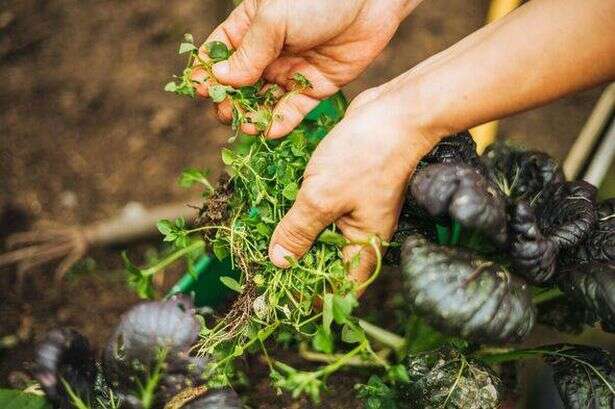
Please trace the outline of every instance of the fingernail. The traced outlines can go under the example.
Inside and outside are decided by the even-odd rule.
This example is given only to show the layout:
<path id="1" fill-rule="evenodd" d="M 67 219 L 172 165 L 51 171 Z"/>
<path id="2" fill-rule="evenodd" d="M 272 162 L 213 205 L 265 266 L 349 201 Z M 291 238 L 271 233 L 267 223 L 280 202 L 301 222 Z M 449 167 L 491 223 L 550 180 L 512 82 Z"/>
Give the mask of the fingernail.
<path id="1" fill-rule="evenodd" d="M 289 251 L 277 243 L 273 248 L 271 252 L 271 259 L 272 263 L 278 267 L 284 268 L 290 266 L 290 264 L 287 258 L 294 258 L 295 256 Z"/>
<path id="2" fill-rule="evenodd" d="M 213 65 L 213 71 L 216 76 L 219 77 L 227 76 L 229 74 L 230 70 L 230 63 L 227 61 L 223 61 L 217 63 Z"/>
<path id="3" fill-rule="evenodd" d="M 199 84 L 203 84 L 206 79 L 206 73 L 202 70 L 194 70 L 192 73 L 191 77 L 192 81 L 193 81 Z"/>
<path id="4" fill-rule="evenodd" d="M 277 138 L 281 136 L 284 136 L 285 126 L 282 115 L 277 113 L 276 112 L 273 116 L 271 124 L 267 134 L 268 137 L 273 138 Z"/>

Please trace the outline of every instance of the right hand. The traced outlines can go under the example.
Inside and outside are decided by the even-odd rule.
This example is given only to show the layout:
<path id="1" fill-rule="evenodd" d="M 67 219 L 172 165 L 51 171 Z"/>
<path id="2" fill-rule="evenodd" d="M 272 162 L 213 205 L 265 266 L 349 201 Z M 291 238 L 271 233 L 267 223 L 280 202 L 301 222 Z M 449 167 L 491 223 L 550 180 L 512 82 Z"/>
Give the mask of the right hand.
<path id="1" fill-rule="evenodd" d="M 296 73 L 302 74 L 311 82 L 313 87 L 289 98 L 284 98 L 275 109 L 276 116 L 267 136 L 273 138 L 285 136 L 300 123 L 304 116 L 316 106 L 320 100 L 333 94 L 364 71 L 388 43 L 402 20 L 422 0 L 244 0 L 209 37 L 206 42 L 217 40 L 236 50 L 228 61 L 219 62 L 212 67 L 218 82 L 235 87 L 253 84 L 262 77 L 269 83 L 276 84 L 287 90 L 292 86 L 291 78 Z M 200 83 L 196 87 L 198 95 L 207 96 L 207 82 L 202 83 L 206 76 L 204 71 L 195 68 L 192 79 Z M 217 105 L 218 118 L 225 123 L 231 121 L 231 108 L 228 100 Z M 242 131 L 255 134 L 255 129 L 247 125 Z M 208 58 L 202 46 L 199 52 L 201 58 Z"/>

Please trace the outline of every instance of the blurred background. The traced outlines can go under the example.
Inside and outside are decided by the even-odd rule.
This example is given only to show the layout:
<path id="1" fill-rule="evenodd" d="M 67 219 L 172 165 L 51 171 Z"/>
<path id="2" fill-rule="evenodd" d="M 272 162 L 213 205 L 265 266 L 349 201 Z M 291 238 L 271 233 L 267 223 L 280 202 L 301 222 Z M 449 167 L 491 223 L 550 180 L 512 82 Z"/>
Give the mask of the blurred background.
<path id="1" fill-rule="evenodd" d="M 125 213 L 168 204 L 198 203 L 198 192 L 180 188 L 176 181 L 183 168 L 209 169 L 215 177 L 221 170 L 219 151 L 229 137 L 229 129 L 216 123 L 207 103 L 199 103 L 164 92 L 162 87 L 186 62 L 177 55 L 177 45 L 185 32 L 193 33 L 198 44 L 231 11 L 232 2 L 220 0 L 55 0 L 4 0 L 0 6 L 0 217 L 0 252 L 8 235 L 44 223 L 66 226 L 84 226 Z M 159 241 L 155 235 L 152 239 L 92 249 L 58 281 L 53 266 L 42 265 L 24 273 L 12 267 L 0 268 L 0 386 L 19 386 L 31 357 L 33 345 L 48 329 L 61 325 L 76 327 L 100 347 L 119 317 L 137 299 L 126 285 L 119 252 L 126 247 L 136 261 L 143 262 L 157 254 Z M 483 25 L 489 9 L 489 0 L 468 1 L 427 0 L 403 23 L 389 47 L 361 78 L 345 89 L 348 97 L 388 80 L 452 44 Z M 605 87 L 600 87 L 561 100 L 553 104 L 500 121 L 498 136 L 544 151 L 563 162 Z M 543 383 L 529 385 L 538 392 L 527 400 L 526 407 L 557 407 Z M 350 391 L 326 396 L 322 407 L 347 407 L 354 394 L 349 386 Z M 271 395 L 259 399 L 255 392 L 255 407 L 305 407 L 300 403 L 273 404 Z M 170 271 L 156 283 L 161 289 L 168 288 L 182 272 Z M 584 336 L 593 342 L 609 346 L 613 341 L 592 334 Z M 267 389 L 267 377 L 255 387 L 255 391 Z M 342 377 L 335 389 L 353 385 Z M 537 337 L 551 336 L 539 330 Z"/>

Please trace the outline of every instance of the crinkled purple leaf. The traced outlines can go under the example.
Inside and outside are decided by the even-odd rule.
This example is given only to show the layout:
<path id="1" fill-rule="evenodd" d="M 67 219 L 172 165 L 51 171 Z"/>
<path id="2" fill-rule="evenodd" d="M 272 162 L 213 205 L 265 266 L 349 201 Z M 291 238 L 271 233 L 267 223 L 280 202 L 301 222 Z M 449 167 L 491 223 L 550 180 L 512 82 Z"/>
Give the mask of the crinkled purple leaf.
<path id="1" fill-rule="evenodd" d="M 589 263 L 585 264 L 580 264 L 566 269 L 559 283 L 560 288 L 578 302 L 582 303 L 588 310 L 592 311 L 601 322 L 603 328 L 609 332 L 615 332 L 615 263 Z"/>
<path id="2" fill-rule="evenodd" d="M 510 254 L 512 262 L 516 272 L 522 275 L 534 284 L 543 284 L 549 282 L 554 276 L 556 269 L 556 261 L 558 253 L 558 247 L 549 237 L 545 237 L 540 228 L 537 221 L 534 209 L 528 204 L 522 201 L 513 206 L 510 224 L 510 234 L 511 238 L 510 249 Z"/>
<path id="3" fill-rule="evenodd" d="M 407 295 L 411 306 L 434 328 L 451 335 L 460 336 L 473 341 L 489 343 L 502 343 L 519 341 L 529 334 L 534 325 L 536 313 L 526 284 L 520 279 L 512 275 L 503 267 L 464 249 L 437 245 L 430 243 L 421 236 L 409 236 L 402 249 L 402 272 Z"/>
<path id="4" fill-rule="evenodd" d="M 51 330 L 36 348 L 35 355 L 35 366 L 33 374 L 40 384 L 46 395 L 56 406 L 63 409 L 73 408 L 62 380 L 67 382 L 75 393 L 83 399 L 87 400 L 92 395 L 97 371 L 93 352 L 87 339 L 77 331 L 67 328 Z"/>
<path id="5" fill-rule="evenodd" d="M 447 163 L 429 165 L 415 174 L 410 185 L 410 192 L 415 201 L 434 217 L 448 215 L 465 227 L 480 230 L 500 244 L 504 243 L 507 238 L 507 229 L 506 206 L 504 198 L 499 189 L 484 176 L 471 166 L 457 163 Z"/>

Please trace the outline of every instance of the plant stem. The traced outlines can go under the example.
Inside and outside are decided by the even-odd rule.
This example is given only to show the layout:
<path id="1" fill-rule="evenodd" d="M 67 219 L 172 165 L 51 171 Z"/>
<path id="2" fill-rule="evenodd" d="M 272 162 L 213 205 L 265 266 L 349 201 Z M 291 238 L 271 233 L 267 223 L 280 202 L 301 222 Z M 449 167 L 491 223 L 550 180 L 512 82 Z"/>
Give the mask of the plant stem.
<path id="1" fill-rule="evenodd" d="M 542 303 L 547 302 L 560 297 L 564 295 L 564 293 L 558 288 L 552 288 L 548 290 L 547 290 L 535 295 L 532 299 L 532 303 L 535 305 L 541 304 Z"/>
<path id="2" fill-rule="evenodd" d="M 402 337 L 394 333 L 377 326 L 359 318 L 359 326 L 364 330 L 366 334 L 373 338 L 375 340 L 391 348 L 397 352 L 401 351 L 405 348 L 406 344 L 406 340 Z"/>
<path id="3" fill-rule="evenodd" d="M 331 354 L 321 353 L 309 350 L 305 345 L 301 345 L 299 351 L 299 355 L 304 359 L 308 361 L 320 362 L 327 363 L 331 363 L 336 362 L 344 357 L 346 355 L 338 354 Z M 378 362 L 374 360 L 368 360 L 361 358 L 354 357 L 351 359 L 347 360 L 346 364 L 350 366 L 365 367 L 382 366 L 381 362 Z"/>
<path id="4" fill-rule="evenodd" d="M 185 255 L 190 253 L 200 248 L 204 247 L 205 244 L 203 240 L 197 240 L 188 246 L 181 249 L 173 253 L 156 264 L 143 270 L 145 275 L 153 275 L 164 268 L 173 263 Z"/>

